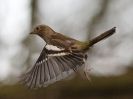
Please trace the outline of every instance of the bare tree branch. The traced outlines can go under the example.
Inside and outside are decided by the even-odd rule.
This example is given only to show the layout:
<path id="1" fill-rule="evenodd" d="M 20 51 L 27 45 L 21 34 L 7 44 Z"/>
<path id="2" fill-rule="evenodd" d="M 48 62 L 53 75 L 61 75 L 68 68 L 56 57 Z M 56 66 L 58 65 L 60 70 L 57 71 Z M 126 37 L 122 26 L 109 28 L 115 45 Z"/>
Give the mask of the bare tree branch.
<path id="1" fill-rule="evenodd" d="M 35 22 L 36 24 L 37 19 L 36 15 L 37 7 L 38 0 L 32 0 L 31 5 L 32 13 L 31 14 L 32 20 L 31 25 L 34 26 Z"/>

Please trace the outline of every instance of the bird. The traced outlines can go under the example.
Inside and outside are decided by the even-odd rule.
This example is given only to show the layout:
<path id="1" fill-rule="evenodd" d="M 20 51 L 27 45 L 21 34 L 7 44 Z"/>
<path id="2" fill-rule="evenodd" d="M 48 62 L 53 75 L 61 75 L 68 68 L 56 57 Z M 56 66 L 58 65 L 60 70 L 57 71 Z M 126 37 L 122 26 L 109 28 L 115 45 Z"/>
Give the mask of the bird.
<path id="1" fill-rule="evenodd" d="M 49 85 L 66 78 L 73 74 L 73 73 L 77 73 L 81 69 L 83 70 L 83 74 L 88 78 L 88 72 L 89 71 L 85 70 L 88 54 L 87 54 L 89 50 L 92 46 L 100 41 L 109 37 L 115 33 L 116 29 L 116 27 L 114 27 L 106 31 L 100 35 L 86 42 L 80 41 L 62 34 L 55 31 L 50 27 L 46 25 L 39 25 L 35 27 L 30 34 L 34 34 L 37 35 L 43 39 L 46 43 L 39 57 L 31 69 L 24 73 L 21 79 L 21 83 L 22 83 L 26 86 L 32 89 L 34 88 L 34 89 L 42 87 L 46 87 Z"/>

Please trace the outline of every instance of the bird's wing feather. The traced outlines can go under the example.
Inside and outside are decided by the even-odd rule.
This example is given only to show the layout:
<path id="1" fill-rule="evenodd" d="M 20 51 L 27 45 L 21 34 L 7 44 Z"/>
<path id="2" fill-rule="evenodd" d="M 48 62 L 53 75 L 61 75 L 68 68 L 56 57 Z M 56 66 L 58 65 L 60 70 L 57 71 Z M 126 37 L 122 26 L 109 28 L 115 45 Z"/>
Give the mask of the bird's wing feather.
<path id="1" fill-rule="evenodd" d="M 41 53 L 37 61 L 30 71 L 25 74 L 22 78 L 21 82 L 25 84 L 27 86 L 31 88 L 35 88 L 44 86 L 44 87 L 49 85 L 50 84 L 65 78 L 69 76 L 71 74 L 78 69 L 78 67 L 82 66 L 84 63 L 84 57 L 83 53 L 77 52 L 79 53 L 69 53 L 57 51 L 53 51 L 53 53 L 51 49 L 52 55 L 44 46 L 44 48 Z M 67 53 L 65 54 L 59 54 L 61 53 Z"/>
<path id="2" fill-rule="evenodd" d="M 59 33 L 54 34 L 56 35 L 52 35 L 52 38 L 51 43 L 57 46 L 68 48 L 72 46 L 70 45 L 73 45 L 77 40 L 71 38 L 63 35 Z"/>

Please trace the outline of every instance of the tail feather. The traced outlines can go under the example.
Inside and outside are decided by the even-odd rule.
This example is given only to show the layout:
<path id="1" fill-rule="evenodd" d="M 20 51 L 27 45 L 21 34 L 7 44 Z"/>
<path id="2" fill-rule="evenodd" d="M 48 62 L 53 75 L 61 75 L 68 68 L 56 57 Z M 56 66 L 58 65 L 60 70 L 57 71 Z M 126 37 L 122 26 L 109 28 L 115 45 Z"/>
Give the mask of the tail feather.
<path id="1" fill-rule="evenodd" d="M 89 48 L 100 41 L 105 39 L 109 37 L 115 33 L 116 29 L 116 27 L 113 27 L 113 28 L 107 31 L 96 37 L 89 41 L 89 43 L 86 48 L 84 48 L 85 53 L 87 51 L 88 51 Z"/>
<path id="2" fill-rule="evenodd" d="M 91 40 L 90 39 L 89 46 L 89 47 L 92 46 L 98 42 L 109 37 L 115 33 L 116 29 L 116 27 L 113 27 L 113 28 L 105 32 Z"/>

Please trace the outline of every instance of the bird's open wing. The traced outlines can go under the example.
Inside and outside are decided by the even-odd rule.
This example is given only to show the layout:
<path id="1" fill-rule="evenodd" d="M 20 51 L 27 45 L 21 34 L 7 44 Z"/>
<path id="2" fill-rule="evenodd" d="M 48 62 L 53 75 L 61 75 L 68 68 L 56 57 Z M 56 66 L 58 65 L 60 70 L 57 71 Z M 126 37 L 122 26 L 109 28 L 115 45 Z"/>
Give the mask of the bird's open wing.
<path id="1" fill-rule="evenodd" d="M 77 52 L 79 53 L 73 53 L 62 51 L 64 50 L 60 51 L 48 50 L 44 47 L 44 48 L 41 53 L 37 61 L 30 71 L 25 74 L 22 78 L 21 82 L 27 86 L 31 88 L 35 88 L 44 86 L 44 87 L 49 85 L 50 84 L 65 78 L 71 74 L 78 69 L 78 67 L 82 66 L 84 63 L 84 58 L 85 58 L 83 54 L 84 53 Z"/>

